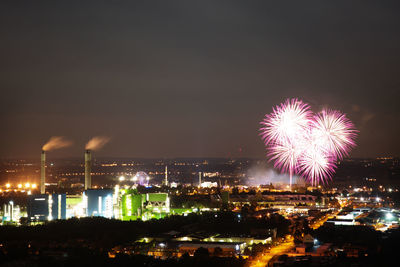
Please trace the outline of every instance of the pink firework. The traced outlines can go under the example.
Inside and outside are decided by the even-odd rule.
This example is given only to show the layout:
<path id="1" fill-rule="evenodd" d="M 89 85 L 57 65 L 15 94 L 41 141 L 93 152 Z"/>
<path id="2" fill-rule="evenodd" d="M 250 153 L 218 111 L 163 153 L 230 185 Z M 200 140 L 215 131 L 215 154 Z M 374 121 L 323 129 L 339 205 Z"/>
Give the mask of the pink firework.
<path id="1" fill-rule="evenodd" d="M 319 140 L 321 146 L 328 150 L 335 157 L 342 159 L 343 157 L 348 155 L 350 150 L 355 146 L 355 139 L 357 131 L 356 131 L 353 123 L 343 114 L 338 111 L 326 109 L 315 115 L 312 121 L 312 134 L 315 139 Z"/>
<path id="2" fill-rule="evenodd" d="M 294 143 L 287 142 L 282 144 L 277 143 L 277 144 L 270 146 L 268 154 L 269 158 L 274 161 L 274 166 L 280 169 L 284 172 L 294 173 L 298 166 L 298 159 L 302 152 Z"/>
<path id="3" fill-rule="evenodd" d="M 281 144 L 287 142 L 293 142 L 297 134 L 302 133 L 309 126 L 310 120 L 312 117 L 312 113 L 308 104 L 306 104 L 301 101 L 297 99 L 289 99 L 280 105 L 275 107 L 272 113 L 266 116 L 265 119 L 260 123 L 264 126 L 260 129 L 262 132 L 261 134 L 263 139 L 267 145 Z"/>
<path id="4" fill-rule="evenodd" d="M 304 150 L 302 155 L 299 159 L 299 165 L 298 172 L 301 176 L 306 178 L 312 185 L 316 185 L 320 182 L 325 183 L 326 180 L 331 178 L 334 172 L 336 167 L 335 163 L 336 159 L 330 154 L 325 151 L 319 147 L 314 145 L 315 144 L 311 144 L 308 148 Z"/>
<path id="5" fill-rule="evenodd" d="M 303 139 L 302 135 L 307 132 L 312 116 L 309 105 L 297 99 L 288 99 L 282 104 L 275 107 L 270 115 L 266 115 L 265 119 L 260 123 L 264 126 L 260 129 L 263 140 L 269 149 L 269 155 L 275 162 L 275 167 L 279 168 L 284 172 L 289 172 L 290 176 L 290 186 L 292 183 L 292 176 L 295 172 L 298 166 L 298 160 L 301 153 L 301 144 Z"/>
<path id="6" fill-rule="evenodd" d="M 336 161 L 348 155 L 350 150 L 355 146 L 355 139 L 357 132 L 353 124 L 345 115 L 340 112 L 326 109 L 315 115 L 311 112 L 309 105 L 297 99 L 288 99 L 282 104 L 274 108 L 272 113 L 265 116 L 265 118 L 262 122 L 261 133 L 262 138 L 266 146 L 270 160 L 274 161 L 274 166 L 284 172 L 289 172 L 290 176 L 290 186 L 292 183 L 292 175 L 296 173 L 309 181 L 314 185 L 331 178 L 335 171 L 336 165 Z"/>

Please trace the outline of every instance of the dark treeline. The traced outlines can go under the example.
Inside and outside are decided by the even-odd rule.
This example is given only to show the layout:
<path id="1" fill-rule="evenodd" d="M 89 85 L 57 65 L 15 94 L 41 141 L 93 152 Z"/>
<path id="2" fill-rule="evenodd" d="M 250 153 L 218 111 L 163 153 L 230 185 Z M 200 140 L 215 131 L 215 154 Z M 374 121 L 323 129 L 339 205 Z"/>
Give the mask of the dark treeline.
<path id="1" fill-rule="evenodd" d="M 89 266 L 102 265 L 115 266 L 205 266 L 201 264 L 207 262 L 216 266 L 242 266 L 245 261 L 238 259 L 216 258 L 200 253 L 193 257 L 183 257 L 179 259 L 160 260 L 140 255 L 120 255 L 113 259 L 108 259 L 108 252 L 113 246 L 132 243 L 140 237 L 149 236 L 156 236 L 173 230 L 185 234 L 200 232 L 214 234 L 246 235 L 251 233 L 251 229 L 259 229 L 278 228 L 278 235 L 285 235 L 288 231 L 289 222 L 280 215 L 274 215 L 268 218 L 258 219 L 244 216 L 231 212 L 208 212 L 200 214 L 190 214 L 186 216 L 171 216 L 160 220 L 140 221 L 122 221 L 97 217 L 54 221 L 34 226 L 0 226 L 0 264 L 5 263 L 9 266 L 26 266 L 44 266 L 56 264 L 62 266 Z"/>
<path id="2" fill-rule="evenodd" d="M 383 233 L 375 230 L 373 228 L 365 226 L 336 226 L 324 225 L 312 233 L 316 238 L 324 243 L 331 243 L 335 246 L 342 248 L 351 247 L 359 248 L 358 262 L 360 266 L 396 266 L 392 264 L 398 261 L 398 254 L 400 250 L 400 229 L 392 229 Z M 344 256 L 339 251 L 338 257 Z"/>
<path id="3" fill-rule="evenodd" d="M 173 266 L 188 266 L 195 267 L 200 266 L 237 267 L 245 266 L 246 262 L 244 259 L 215 257 L 202 253 L 196 253 L 192 258 L 187 254 L 178 259 L 172 258 L 164 260 L 155 258 L 150 256 L 140 255 L 119 255 L 113 259 L 108 258 L 106 253 L 99 253 L 86 249 L 77 249 L 73 251 L 68 249 L 69 256 L 65 258 L 55 258 L 44 255 L 37 257 L 26 258 L 24 254 L 14 258 L 0 254 L 0 266 L 19 267 L 39 267 L 55 266 L 59 267 L 74 266 L 138 266 L 166 267 Z"/>
<path id="4" fill-rule="evenodd" d="M 265 229 L 278 228 L 278 235 L 282 235 L 287 234 L 290 223 L 280 215 L 274 214 L 270 217 L 262 219 L 239 217 L 238 213 L 228 212 L 204 212 L 201 214 L 192 213 L 187 216 L 170 216 L 164 219 L 144 221 L 139 220 L 133 221 L 123 221 L 98 217 L 92 218 L 76 218 L 65 220 L 57 220 L 34 226 L 4 226 L 0 227 L 0 242 L 20 241 L 61 241 L 71 239 L 84 239 L 90 241 L 107 240 L 112 244 L 135 240 L 139 236 L 158 234 L 173 230 L 180 232 L 206 231 L 204 232 L 238 235 L 243 235 L 250 234 L 251 229 L 256 228 L 263 228 Z"/>

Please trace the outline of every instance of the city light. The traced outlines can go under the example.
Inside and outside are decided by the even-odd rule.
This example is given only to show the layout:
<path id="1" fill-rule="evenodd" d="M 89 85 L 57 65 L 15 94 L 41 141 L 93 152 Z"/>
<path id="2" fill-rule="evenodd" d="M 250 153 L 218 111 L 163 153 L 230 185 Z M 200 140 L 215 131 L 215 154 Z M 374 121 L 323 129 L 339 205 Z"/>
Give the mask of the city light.
<path id="1" fill-rule="evenodd" d="M 124 176 L 120 176 L 119 179 L 119 181 L 124 181 L 125 179 L 125 177 Z"/>
<path id="2" fill-rule="evenodd" d="M 387 220 L 392 220 L 394 217 L 392 213 L 390 212 L 386 213 L 386 216 L 385 216 Z"/>
<path id="3" fill-rule="evenodd" d="M 6 188 L 10 188 L 11 186 L 10 182 L 9 184 L 8 182 L 6 185 Z"/>

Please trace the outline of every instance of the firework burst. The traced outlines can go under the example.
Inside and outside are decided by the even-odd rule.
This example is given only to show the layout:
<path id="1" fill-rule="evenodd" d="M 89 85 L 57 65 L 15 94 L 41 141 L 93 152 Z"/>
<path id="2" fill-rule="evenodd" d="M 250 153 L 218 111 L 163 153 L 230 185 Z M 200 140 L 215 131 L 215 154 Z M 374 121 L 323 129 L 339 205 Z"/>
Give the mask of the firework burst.
<path id="1" fill-rule="evenodd" d="M 325 151 L 320 148 L 312 145 L 307 149 L 303 151 L 303 153 L 299 159 L 299 163 L 298 174 L 307 179 L 313 185 L 319 184 L 319 182 L 325 183 L 329 179 L 331 178 L 334 172 L 336 167 L 335 163 L 335 158 L 331 155 Z"/>
<path id="2" fill-rule="evenodd" d="M 297 174 L 303 177 L 314 185 L 321 182 L 324 183 L 331 178 L 335 171 L 337 161 L 348 155 L 350 150 L 355 146 L 355 140 L 357 133 L 353 123 L 343 114 L 338 111 L 326 109 L 317 114 L 313 114 L 309 105 L 297 99 L 289 99 L 280 105 L 276 106 L 271 114 L 267 114 L 262 122 L 261 135 L 268 151 L 267 156 L 274 162 L 274 166 L 282 171 L 290 173 L 290 186 L 292 183 L 292 175 Z"/>
<path id="3" fill-rule="evenodd" d="M 286 143 L 284 144 L 276 144 L 270 147 L 270 150 L 268 154 L 270 158 L 270 159 L 274 161 L 274 165 L 275 167 L 280 169 L 284 172 L 290 172 L 294 170 L 298 167 L 298 159 L 301 153 L 297 147 L 292 143 Z"/>
<path id="4" fill-rule="evenodd" d="M 355 146 L 355 139 L 357 131 L 356 131 L 353 123 L 343 114 L 338 111 L 330 110 L 323 110 L 323 111 L 315 115 L 312 121 L 312 135 L 314 135 L 314 139 L 319 140 L 320 146 L 325 148 L 336 157 L 340 159 L 348 155 L 349 151 Z"/>
<path id="5" fill-rule="evenodd" d="M 309 105 L 304 103 L 297 99 L 287 99 L 286 102 L 274 108 L 271 114 L 266 116 L 263 122 L 260 123 L 264 126 L 261 129 L 262 133 L 262 137 L 266 144 L 272 144 L 270 145 L 279 144 L 290 142 L 288 143 L 293 142 L 299 132 L 303 132 L 308 126 L 310 120 L 312 116 Z"/>

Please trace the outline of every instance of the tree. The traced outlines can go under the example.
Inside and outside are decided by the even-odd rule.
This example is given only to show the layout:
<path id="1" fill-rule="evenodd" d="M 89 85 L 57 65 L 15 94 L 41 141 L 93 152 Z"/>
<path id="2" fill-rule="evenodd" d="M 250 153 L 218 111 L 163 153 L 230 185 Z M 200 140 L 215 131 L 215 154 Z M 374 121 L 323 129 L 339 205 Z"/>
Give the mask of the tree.
<path id="1" fill-rule="evenodd" d="M 251 249 L 250 251 L 249 247 L 246 247 L 243 254 L 247 256 L 250 256 L 251 254 Z"/>
<path id="2" fill-rule="evenodd" d="M 223 252 L 223 251 L 220 247 L 216 247 L 214 250 L 213 256 L 219 257 L 222 256 Z"/>
<path id="3" fill-rule="evenodd" d="M 233 187 L 235 188 L 232 188 L 232 195 L 239 195 L 239 189 L 237 187 Z"/>
<path id="4" fill-rule="evenodd" d="M 198 248 L 195 252 L 194 255 L 195 258 L 207 258 L 209 257 L 209 253 L 208 249 L 202 247 Z"/>
<path id="5" fill-rule="evenodd" d="M 263 253 L 265 248 L 264 247 L 262 244 L 255 244 L 252 246 L 252 250 L 251 255 L 254 257 L 258 256 L 259 254 Z"/>

